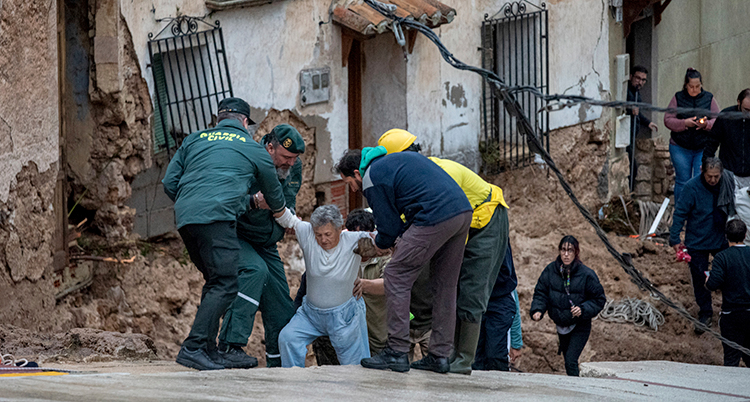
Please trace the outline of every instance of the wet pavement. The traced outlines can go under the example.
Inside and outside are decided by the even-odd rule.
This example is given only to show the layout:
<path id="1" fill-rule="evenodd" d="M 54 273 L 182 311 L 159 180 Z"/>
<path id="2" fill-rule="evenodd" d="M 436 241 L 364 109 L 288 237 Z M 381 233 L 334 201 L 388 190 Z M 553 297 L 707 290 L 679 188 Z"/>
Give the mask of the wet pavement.
<path id="1" fill-rule="evenodd" d="M 255 400 L 312 401 L 350 400 L 379 402 L 393 400 L 448 401 L 495 401 L 507 398 L 524 401 L 638 401 L 642 400 L 675 401 L 733 401 L 750 400 L 750 369 L 651 361 L 647 362 L 603 362 L 582 364 L 582 374 L 590 377 L 573 378 L 560 375 L 494 372 L 475 372 L 470 376 L 431 373 L 414 370 L 404 374 L 366 369 L 356 366 L 334 366 L 286 369 L 227 370 L 212 372 L 200 372 L 183 368 L 171 362 L 118 362 L 77 365 L 57 365 L 53 367 L 78 371 L 64 376 L 0 377 L 0 401 L 27 401 L 46 400 L 79 402 L 86 400 L 109 401 L 222 401 Z"/>

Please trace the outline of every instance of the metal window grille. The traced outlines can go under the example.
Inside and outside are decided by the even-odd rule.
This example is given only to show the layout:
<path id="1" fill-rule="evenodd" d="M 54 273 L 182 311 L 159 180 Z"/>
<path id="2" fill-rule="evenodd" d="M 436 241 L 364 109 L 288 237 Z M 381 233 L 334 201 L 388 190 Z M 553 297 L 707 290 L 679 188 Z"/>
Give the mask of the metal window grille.
<path id="1" fill-rule="evenodd" d="M 532 86 L 544 93 L 549 94 L 549 68 L 548 13 L 545 2 L 538 6 L 526 1 L 507 2 L 492 18 L 485 14 L 485 20 L 482 25 L 482 64 L 483 68 L 493 71 L 509 86 Z M 503 104 L 492 92 L 486 81 L 483 87 L 482 117 L 483 135 L 480 145 L 483 173 L 490 174 L 526 166 L 533 160 L 534 156 L 529 150 L 526 139 L 517 129 L 517 122 L 504 112 Z M 542 109 L 548 103 L 527 93 L 516 93 L 517 99 L 542 143 L 549 151 L 549 113 Z M 527 4 L 534 8 L 527 10 Z M 501 18 L 494 18 L 501 14 Z"/>
<path id="2" fill-rule="evenodd" d="M 171 150 L 179 146 L 183 138 L 192 132 L 205 129 L 214 125 L 219 103 L 223 98 L 233 96 L 222 31 L 218 20 L 211 24 L 199 18 L 183 16 L 169 20 L 169 24 L 156 35 L 149 34 L 148 46 L 155 89 L 154 153 L 166 151 L 171 154 Z"/>

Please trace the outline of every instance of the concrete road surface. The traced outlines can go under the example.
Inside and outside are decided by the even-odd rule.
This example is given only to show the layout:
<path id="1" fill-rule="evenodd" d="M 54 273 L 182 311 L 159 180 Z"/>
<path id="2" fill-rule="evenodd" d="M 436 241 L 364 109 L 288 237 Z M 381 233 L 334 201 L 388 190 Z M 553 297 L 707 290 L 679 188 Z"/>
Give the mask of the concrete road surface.
<path id="1" fill-rule="evenodd" d="M 582 374 L 590 377 L 574 378 L 558 375 L 494 372 L 475 372 L 470 376 L 434 373 L 412 370 L 406 374 L 365 369 L 358 366 L 334 366 L 286 369 L 225 370 L 214 372 L 201 372 L 185 369 L 171 362 L 119 362 L 56 366 L 82 372 L 62 376 L 0 377 L 0 401 L 37 401 L 42 400 L 65 401 L 236 401 L 241 400 L 316 401 L 347 400 L 381 402 L 390 400 L 449 401 L 496 401 L 509 399 L 523 401 L 694 401 L 735 401 L 750 400 L 750 369 L 697 365 L 658 361 L 644 362 L 603 362 L 582 364 Z"/>

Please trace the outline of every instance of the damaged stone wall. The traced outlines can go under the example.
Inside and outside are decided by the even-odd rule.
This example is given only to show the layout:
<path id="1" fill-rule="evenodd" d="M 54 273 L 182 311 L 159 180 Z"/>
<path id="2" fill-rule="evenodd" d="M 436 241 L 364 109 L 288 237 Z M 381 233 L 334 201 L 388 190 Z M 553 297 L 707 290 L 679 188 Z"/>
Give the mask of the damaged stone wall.
<path id="1" fill-rule="evenodd" d="M 94 223 L 104 236 L 111 239 L 126 237 L 132 230 L 135 211 L 124 204 L 131 195 L 130 184 L 137 173 L 150 166 L 152 153 L 151 126 L 152 107 L 147 85 L 142 76 L 129 29 L 120 13 L 118 0 L 92 1 L 89 4 L 87 17 L 78 16 L 78 24 L 68 24 L 68 28 L 77 29 L 81 32 L 87 32 L 88 42 L 82 41 L 81 46 L 88 62 L 88 92 L 82 96 L 75 96 L 65 115 L 70 116 L 75 112 L 75 119 L 69 122 L 67 133 L 67 155 L 71 192 L 70 197 L 80 204 L 76 206 L 95 213 Z M 74 85 L 81 85 L 77 78 L 67 75 L 67 79 Z M 69 8 L 70 14 L 81 11 Z"/>
<path id="2" fill-rule="evenodd" d="M 637 199 L 647 200 L 661 203 L 664 198 L 673 195 L 674 187 L 674 169 L 671 162 L 668 143 L 659 139 L 642 138 L 636 140 L 636 153 L 635 157 L 637 168 L 635 189 L 633 197 Z"/>
<path id="3" fill-rule="evenodd" d="M 57 2 L 33 0 L 2 0 L 0 6 L 0 322 L 24 324 L 41 328 L 48 324 L 36 320 L 45 310 L 54 307 L 54 300 L 51 273 L 55 243 L 56 212 L 62 207 L 55 202 L 55 186 L 58 175 L 59 143 L 58 104 Z"/>

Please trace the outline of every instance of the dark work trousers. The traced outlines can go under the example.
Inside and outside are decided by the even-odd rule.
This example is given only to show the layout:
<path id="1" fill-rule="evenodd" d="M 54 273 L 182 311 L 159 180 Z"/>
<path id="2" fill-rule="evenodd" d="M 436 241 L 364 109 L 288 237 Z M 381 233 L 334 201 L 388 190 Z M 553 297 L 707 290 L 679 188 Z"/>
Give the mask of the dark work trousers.
<path id="1" fill-rule="evenodd" d="M 482 316 L 487 309 L 488 302 L 505 257 L 508 246 L 509 229 L 508 210 L 501 205 L 498 205 L 489 223 L 481 229 L 470 228 L 468 240 L 466 244 L 458 283 L 457 304 L 457 314 L 459 320 L 474 323 L 482 323 Z"/>
<path id="2" fill-rule="evenodd" d="M 737 343 L 746 348 L 750 348 L 750 311 L 746 310 L 737 310 L 729 313 L 721 313 L 720 318 L 719 325 L 722 336 L 732 341 Z M 744 361 L 746 367 L 750 367 L 750 356 L 741 352 L 722 343 L 724 354 L 724 366 L 739 366 L 740 360 Z"/>
<path id="3" fill-rule="evenodd" d="M 430 286 L 433 297 L 432 332 L 429 349 L 430 353 L 439 357 L 448 357 L 452 351 L 456 317 L 456 304 L 457 284 L 466 240 L 472 217 L 472 212 L 468 211 L 432 226 L 421 226 L 411 225 L 403 234 L 395 249 L 392 259 L 385 268 L 384 275 L 387 315 L 388 339 L 387 343 L 390 348 L 398 352 L 408 353 L 411 345 L 409 337 L 409 316 L 411 289 L 424 263 L 430 260 Z"/>
<path id="4" fill-rule="evenodd" d="M 240 241 L 240 255 L 238 273 L 238 284 L 239 290 L 235 299 L 225 314 L 219 338 L 220 345 L 231 345 L 237 347 L 244 347 L 252 333 L 256 312 L 260 309 L 265 332 L 265 344 L 268 367 L 280 367 L 281 363 L 278 342 L 278 337 L 281 330 L 288 323 L 295 311 L 292 300 L 289 295 L 289 289 L 282 262 L 275 244 L 267 247 L 257 246 L 244 241 Z"/>
<path id="5" fill-rule="evenodd" d="M 197 268 L 203 275 L 205 282 L 202 291 L 201 300 L 190 332 L 182 346 L 191 349 L 204 349 L 210 351 L 216 349 L 216 341 L 220 320 L 236 296 L 238 291 L 237 274 L 240 247 L 236 232 L 236 225 L 234 221 L 221 221 L 208 224 L 197 224 L 185 225 L 178 230 L 184 242 L 191 259 Z"/>
<path id="6" fill-rule="evenodd" d="M 481 330 L 474 363 L 472 365 L 472 369 L 477 370 L 492 370 L 509 371 L 508 332 L 512 325 L 516 312 L 516 303 L 511 292 L 507 295 L 491 301 L 490 306 L 482 318 Z"/>
<path id="7" fill-rule="evenodd" d="M 688 263 L 690 270 L 693 288 L 696 301 L 699 308 L 699 319 L 713 316 L 712 301 L 711 293 L 705 286 L 706 278 L 705 271 L 708 271 L 709 259 L 709 254 L 715 256 L 720 250 L 702 250 L 688 249 L 688 253 L 691 257 L 691 261 Z"/>
<path id="8" fill-rule="evenodd" d="M 579 376 L 579 369 L 578 360 L 589 338 L 591 330 L 591 323 L 590 322 L 580 323 L 569 333 L 564 335 L 558 334 L 559 342 L 559 347 L 558 354 L 563 354 L 565 363 L 566 374 L 569 376 Z"/>

